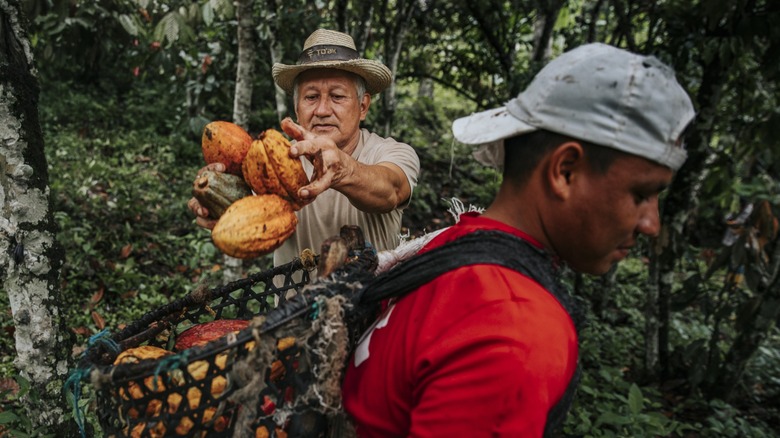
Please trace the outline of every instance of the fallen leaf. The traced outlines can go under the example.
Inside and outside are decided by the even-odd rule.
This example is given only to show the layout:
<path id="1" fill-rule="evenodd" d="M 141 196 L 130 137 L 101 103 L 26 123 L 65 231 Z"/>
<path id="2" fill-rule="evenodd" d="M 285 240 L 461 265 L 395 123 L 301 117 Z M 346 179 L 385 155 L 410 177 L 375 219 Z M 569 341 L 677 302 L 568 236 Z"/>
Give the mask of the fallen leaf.
<path id="1" fill-rule="evenodd" d="M 99 330 L 103 330 L 106 326 L 105 321 L 101 315 L 95 311 L 92 311 L 91 314 L 93 321 Z"/>
<path id="2" fill-rule="evenodd" d="M 133 248 L 132 244 L 127 244 L 121 249 L 120 256 L 122 259 L 126 259 L 131 253 Z"/>
<path id="3" fill-rule="evenodd" d="M 105 291 L 104 287 L 100 287 L 92 296 L 90 299 L 90 304 L 89 302 L 90 311 L 97 304 L 101 301 L 104 295 L 104 291 Z"/>
<path id="4" fill-rule="evenodd" d="M 0 393 L 10 392 L 9 393 L 15 396 L 18 392 L 20 388 L 18 384 L 15 379 L 11 378 L 4 378 L 0 380 Z"/>
<path id="5" fill-rule="evenodd" d="M 92 336 L 93 332 L 94 331 L 89 328 L 84 326 L 79 326 L 81 327 L 75 327 L 70 329 L 76 334 L 79 335 L 86 337 L 88 337 Z"/>

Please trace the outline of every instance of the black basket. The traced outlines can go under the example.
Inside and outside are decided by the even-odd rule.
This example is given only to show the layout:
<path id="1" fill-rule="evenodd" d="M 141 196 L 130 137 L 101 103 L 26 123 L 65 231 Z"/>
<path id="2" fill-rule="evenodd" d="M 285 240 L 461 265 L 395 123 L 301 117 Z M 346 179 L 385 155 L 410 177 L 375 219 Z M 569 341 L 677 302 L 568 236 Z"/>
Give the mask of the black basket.
<path id="1" fill-rule="evenodd" d="M 309 271 L 316 265 L 318 257 L 313 256 L 265 271 L 214 289 L 201 289 L 148 313 L 108 339 L 92 343 L 83 356 L 79 369 L 88 371 L 90 384 L 94 387 L 99 422 L 106 436 L 158 437 L 167 436 L 325 436 L 335 417 L 343 420 L 338 389 L 348 352 L 362 329 L 369 322 L 371 312 L 357 312 L 350 297 L 363 282 L 370 281 L 377 263 L 376 254 L 370 245 L 350 249 L 347 263 L 324 278 L 309 282 Z M 117 356 L 131 348 L 149 346 L 170 350 L 178 334 L 191 326 L 218 319 L 251 319 L 249 327 L 204 345 L 156 358 L 114 365 Z"/>

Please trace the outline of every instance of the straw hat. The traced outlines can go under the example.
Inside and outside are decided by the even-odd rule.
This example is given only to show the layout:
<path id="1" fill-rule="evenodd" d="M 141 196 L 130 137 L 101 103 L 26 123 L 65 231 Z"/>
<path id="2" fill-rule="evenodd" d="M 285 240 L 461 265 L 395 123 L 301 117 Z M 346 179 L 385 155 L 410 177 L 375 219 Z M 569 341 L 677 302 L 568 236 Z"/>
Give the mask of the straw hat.
<path id="1" fill-rule="evenodd" d="M 391 72 L 382 62 L 360 58 L 352 37 L 347 34 L 335 31 L 323 29 L 318 29 L 307 38 L 297 63 L 293 65 L 275 63 L 272 68 L 272 75 L 276 84 L 289 94 L 293 94 L 293 86 L 295 78 L 301 73 L 308 70 L 320 68 L 330 68 L 350 72 L 360 76 L 366 81 L 366 91 L 372 95 L 380 92 L 390 85 L 392 78 Z"/>

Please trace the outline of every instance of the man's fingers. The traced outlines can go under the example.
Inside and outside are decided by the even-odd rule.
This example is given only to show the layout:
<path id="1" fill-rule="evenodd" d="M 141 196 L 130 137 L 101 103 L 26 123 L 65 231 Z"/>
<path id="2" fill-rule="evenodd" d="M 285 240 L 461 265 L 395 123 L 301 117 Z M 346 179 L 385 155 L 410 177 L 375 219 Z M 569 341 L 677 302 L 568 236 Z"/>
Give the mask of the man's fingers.
<path id="1" fill-rule="evenodd" d="M 196 222 L 197 225 L 199 226 L 210 230 L 213 229 L 216 224 L 217 221 L 212 219 L 208 219 L 203 217 L 197 217 Z"/>
<path id="2" fill-rule="evenodd" d="M 299 189 L 299 196 L 306 199 L 313 198 L 317 196 L 329 188 L 332 182 L 332 174 L 326 174 L 319 178 L 315 179 L 305 186 Z"/>
<path id="3" fill-rule="evenodd" d="M 193 197 L 188 201 L 187 206 L 197 217 L 202 218 L 207 218 L 209 214 L 208 210 L 200 204 L 198 200 Z"/>
<path id="4" fill-rule="evenodd" d="M 315 136 L 310 132 L 305 130 L 303 127 L 292 121 L 291 117 L 286 117 L 281 121 L 281 125 L 282 129 L 286 134 L 292 138 L 297 141 L 313 138 Z"/>

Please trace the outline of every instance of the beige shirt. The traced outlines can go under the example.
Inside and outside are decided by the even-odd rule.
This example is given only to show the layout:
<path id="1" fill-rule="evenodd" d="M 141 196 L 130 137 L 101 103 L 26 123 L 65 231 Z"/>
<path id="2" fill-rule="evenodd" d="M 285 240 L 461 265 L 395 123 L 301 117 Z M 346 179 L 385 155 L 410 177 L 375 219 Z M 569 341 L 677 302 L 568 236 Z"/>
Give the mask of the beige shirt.
<path id="1" fill-rule="evenodd" d="M 362 229 L 365 237 L 378 251 L 396 248 L 400 241 L 400 234 L 402 213 L 408 202 L 388 213 L 380 214 L 365 213 L 353 206 L 345 195 L 333 189 L 329 189 L 317 196 L 314 201 L 296 213 L 299 221 L 294 234 L 279 248 L 273 254 L 275 266 L 287 263 L 300 255 L 303 249 L 309 248 L 319 255 L 322 242 L 327 238 L 339 235 L 342 225 L 357 225 Z M 392 163 L 400 167 L 406 174 L 412 193 L 416 185 L 420 167 L 419 157 L 411 146 L 398 142 L 391 138 L 385 138 L 361 128 L 361 134 L 358 145 L 352 155 L 358 162 L 370 165 L 386 162 Z M 302 159 L 306 173 L 310 178 L 313 171 L 313 165 L 306 159 Z"/>

